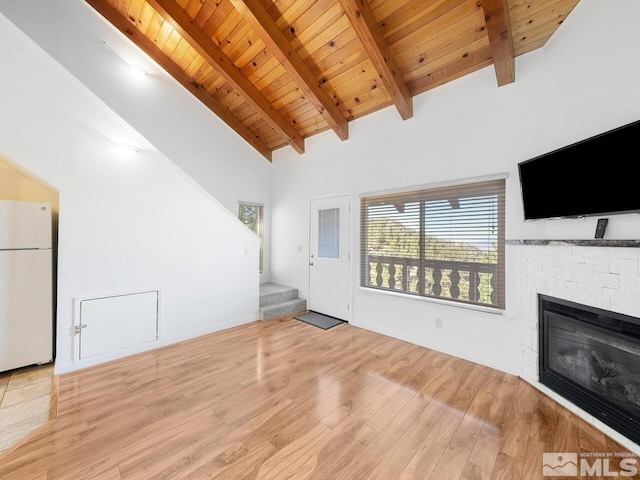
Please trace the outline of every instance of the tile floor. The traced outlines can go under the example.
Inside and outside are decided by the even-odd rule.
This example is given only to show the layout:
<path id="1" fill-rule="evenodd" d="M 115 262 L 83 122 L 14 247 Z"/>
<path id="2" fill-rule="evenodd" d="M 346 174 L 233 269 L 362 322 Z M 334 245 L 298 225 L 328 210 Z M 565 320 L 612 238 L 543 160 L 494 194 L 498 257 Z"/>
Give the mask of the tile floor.
<path id="1" fill-rule="evenodd" d="M 22 439 L 31 432 L 42 425 L 48 420 L 53 376 L 53 363 L 44 366 L 28 367 L 5 373 L 0 373 L 0 454 Z"/>

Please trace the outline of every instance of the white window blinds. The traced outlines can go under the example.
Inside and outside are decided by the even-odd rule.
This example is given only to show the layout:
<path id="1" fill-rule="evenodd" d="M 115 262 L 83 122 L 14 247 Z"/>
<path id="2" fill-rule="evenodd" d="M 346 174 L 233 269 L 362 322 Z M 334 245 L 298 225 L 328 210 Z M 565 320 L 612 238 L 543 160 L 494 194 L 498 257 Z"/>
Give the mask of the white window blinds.
<path id="1" fill-rule="evenodd" d="M 496 308 L 505 309 L 504 279 L 505 195 L 505 179 L 494 180 L 384 195 L 361 197 L 361 230 L 360 234 L 361 286 Z"/>

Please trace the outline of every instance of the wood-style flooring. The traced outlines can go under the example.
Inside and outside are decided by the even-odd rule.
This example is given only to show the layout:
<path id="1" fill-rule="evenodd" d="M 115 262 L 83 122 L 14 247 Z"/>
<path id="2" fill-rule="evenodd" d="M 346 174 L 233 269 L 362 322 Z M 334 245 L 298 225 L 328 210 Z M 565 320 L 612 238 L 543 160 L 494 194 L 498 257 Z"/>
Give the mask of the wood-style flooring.
<path id="1" fill-rule="evenodd" d="M 291 480 L 315 479 L 339 480 L 478 479 L 542 479 L 542 452 L 625 452 L 624 448 L 517 377 L 438 352 L 344 324 L 325 331 L 289 317 L 265 322 L 256 322 L 60 376 L 58 415 L 25 441 L 0 456 L 0 480 L 232 479 Z"/>

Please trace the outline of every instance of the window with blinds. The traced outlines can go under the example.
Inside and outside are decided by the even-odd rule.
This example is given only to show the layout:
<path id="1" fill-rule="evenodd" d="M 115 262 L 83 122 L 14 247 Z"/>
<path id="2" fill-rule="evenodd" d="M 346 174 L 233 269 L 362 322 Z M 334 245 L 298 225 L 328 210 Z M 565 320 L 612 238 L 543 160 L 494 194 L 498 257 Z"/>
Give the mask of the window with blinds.
<path id="1" fill-rule="evenodd" d="M 264 206 L 258 204 L 240 203 L 238 217 L 242 223 L 243 223 L 251 230 L 260 237 L 259 268 L 260 273 L 263 273 L 264 241 Z"/>
<path id="2" fill-rule="evenodd" d="M 505 179 L 499 179 L 473 183 L 425 189 L 392 194 L 365 196 L 361 198 L 360 246 L 361 258 L 361 286 L 366 287 L 501 309 L 505 308 L 504 274 L 505 268 L 504 250 L 505 226 Z"/>

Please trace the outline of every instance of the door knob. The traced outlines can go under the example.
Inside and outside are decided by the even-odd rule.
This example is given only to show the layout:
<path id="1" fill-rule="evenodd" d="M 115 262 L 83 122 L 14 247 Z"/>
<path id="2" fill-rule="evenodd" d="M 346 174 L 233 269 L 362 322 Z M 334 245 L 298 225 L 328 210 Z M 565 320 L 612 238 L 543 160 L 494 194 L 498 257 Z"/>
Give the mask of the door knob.
<path id="1" fill-rule="evenodd" d="M 312 262 L 310 262 L 309 265 L 312 266 L 315 264 Z"/>

